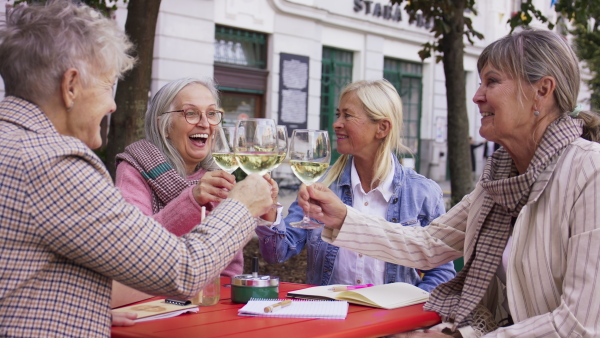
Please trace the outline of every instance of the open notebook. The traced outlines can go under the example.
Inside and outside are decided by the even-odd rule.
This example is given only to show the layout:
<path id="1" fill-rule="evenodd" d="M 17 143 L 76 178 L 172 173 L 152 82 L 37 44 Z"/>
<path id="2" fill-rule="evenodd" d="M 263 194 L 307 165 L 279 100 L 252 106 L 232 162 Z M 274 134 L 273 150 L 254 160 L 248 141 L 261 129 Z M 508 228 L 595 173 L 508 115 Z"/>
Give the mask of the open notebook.
<path id="1" fill-rule="evenodd" d="M 354 304 L 381 308 L 386 309 L 392 309 L 415 304 L 422 303 L 428 300 L 429 293 L 411 284 L 399 282 L 369 287 L 348 291 L 335 292 L 331 290 L 334 285 L 312 287 L 304 289 L 288 292 L 287 297 L 305 299 L 327 299 L 344 300 Z"/>
<path id="2" fill-rule="evenodd" d="M 246 305 L 238 310 L 238 315 L 243 316 L 258 316 L 271 317 L 294 318 L 309 318 L 332 319 L 345 319 L 348 311 L 348 302 L 344 301 L 318 300 L 294 300 L 291 305 L 278 309 L 273 312 L 266 313 L 265 308 L 279 302 L 284 301 L 279 299 L 259 299 L 251 298 Z"/>

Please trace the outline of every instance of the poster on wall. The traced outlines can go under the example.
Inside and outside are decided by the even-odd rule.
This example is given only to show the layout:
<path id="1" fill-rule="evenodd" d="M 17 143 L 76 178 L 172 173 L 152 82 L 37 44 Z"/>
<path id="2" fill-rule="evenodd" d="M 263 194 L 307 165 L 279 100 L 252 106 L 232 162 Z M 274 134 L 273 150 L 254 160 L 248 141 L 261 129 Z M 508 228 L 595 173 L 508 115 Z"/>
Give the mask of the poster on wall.
<path id="1" fill-rule="evenodd" d="M 305 56 L 282 53 L 280 53 L 280 70 L 279 93 L 278 124 L 287 126 L 289 135 L 295 129 L 307 129 L 308 99 L 309 61 L 309 57 Z"/>

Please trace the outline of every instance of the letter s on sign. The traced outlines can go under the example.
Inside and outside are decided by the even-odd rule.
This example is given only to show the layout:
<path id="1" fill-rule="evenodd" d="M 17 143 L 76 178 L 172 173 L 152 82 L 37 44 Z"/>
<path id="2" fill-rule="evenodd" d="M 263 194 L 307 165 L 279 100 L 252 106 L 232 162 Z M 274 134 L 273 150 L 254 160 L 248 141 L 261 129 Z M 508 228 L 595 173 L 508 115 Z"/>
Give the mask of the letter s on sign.
<path id="1" fill-rule="evenodd" d="M 363 4 L 362 0 L 354 0 L 354 8 L 353 8 L 355 12 L 358 12 L 362 10 L 363 8 Z"/>

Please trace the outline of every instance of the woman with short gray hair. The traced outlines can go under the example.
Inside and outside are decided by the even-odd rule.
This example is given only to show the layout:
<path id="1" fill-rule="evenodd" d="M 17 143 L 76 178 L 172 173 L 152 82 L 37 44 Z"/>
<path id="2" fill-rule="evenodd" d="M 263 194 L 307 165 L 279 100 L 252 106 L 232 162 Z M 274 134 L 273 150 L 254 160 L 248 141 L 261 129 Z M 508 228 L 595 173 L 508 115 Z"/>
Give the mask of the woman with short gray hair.
<path id="1" fill-rule="evenodd" d="M 101 146 L 100 126 L 101 118 L 116 111 L 112 88 L 118 77 L 133 66 L 135 59 L 128 55 L 132 44 L 114 22 L 86 5 L 77 5 L 69 1 L 51 1 L 46 5 L 17 6 L 8 12 L 6 22 L 0 22 L 0 74 L 5 82 L 6 96 L 0 103 L 0 336 L 19 337 L 110 337 L 111 314 L 109 310 L 112 279 L 150 294 L 185 299 L 191 298 L 226 267 L 257 226 L 254 217 L 264 214 L 273 203 L 269 184 L 259 175 L 251 175 L 234 187 L 216 209 L 189 233 L 179 238 L 166 231 L 160 224 L 124 200 L 101 161 L 92 150 Z M 120 324 L 132 324 L 131 316 L 114 321 Z"/>

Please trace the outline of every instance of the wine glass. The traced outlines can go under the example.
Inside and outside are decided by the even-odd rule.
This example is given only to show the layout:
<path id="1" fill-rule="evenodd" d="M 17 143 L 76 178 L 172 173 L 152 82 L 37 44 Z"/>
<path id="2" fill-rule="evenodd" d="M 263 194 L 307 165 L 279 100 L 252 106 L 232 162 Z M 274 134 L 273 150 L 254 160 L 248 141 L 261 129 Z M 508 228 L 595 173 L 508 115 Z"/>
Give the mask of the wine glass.
<path id="1" fill-rule="evenodd" d="M 329 139 L 328 132 L 323 130 L 317 130 L 295 129 L 292 134 L 289 147 L 290 161 L 291 168 L 294 174 L 307 186 L 317 181 L 324 175 L 328 168 L 331 156 L 331 149 Z M 321 228 L 323 224 L 313 221 L 305 214 L 302 221 L 288 223 L 293 227 L 307 229 Z"/>
<path id="2" fill-rule="evenodd" d="M 278 146 L 276 126 L 274 120 L 261 118 L 238 120 L 236 128 L 234 140 L 234 149 L 235 157 L 241 169 L 247 174 L 257 173 L 263 175 L 272 170 L 283 161 L 284 155 L 280 154 Z M 268 226 L 273 223 L 259 217 L 257 220 L 259 226 Z M 275 204 L 271 207 L 277 208 L 279 204 Z"/>
<path id="3" fill-rule="evenodd" d="M 288 136 L 287 127 L 284 125 L 277 125 L 276 128 L 277 147 L 279 155 L 277 162 L 271 170 L 274 170 L 282 164 L 286 157 L 288 152 Z"/>
<path id="4" fill-rule="evenodd" d="M 216 164 L 224 171 L 230 174 L 234 172 L 239 166 L 234 154 L 233 147 L 235 132 L 235 127 L 231 126 L 216 126 L 214 129 L 213 138 L 211 148 L 212 155 Z"/>
<path id="5" fill-rule="evenodd" d="M 256 173 L 263 175 L 272 170 L 278 164 L 281 157 L 278 150 L 277 134 L 275 122 L 271 119 L 257 118 L 238 120 L 235 134 L 234 153 L 239 165 L 246 174 Z"/>

